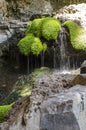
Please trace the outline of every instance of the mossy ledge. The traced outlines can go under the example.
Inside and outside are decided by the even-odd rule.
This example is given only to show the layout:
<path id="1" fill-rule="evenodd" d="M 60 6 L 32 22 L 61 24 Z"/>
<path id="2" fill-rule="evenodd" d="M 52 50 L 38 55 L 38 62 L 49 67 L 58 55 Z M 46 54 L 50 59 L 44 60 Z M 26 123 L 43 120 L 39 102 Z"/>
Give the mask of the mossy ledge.
<path id="1" fill-rule="evenodd" d="M 27 27 L 26 33 L 25 37 L 20 40 L 18 44 L 18 45 L 20 52 L 26 56 L 28 56 L 31 52 L 33 55 L 37 55 L 38 56 L 42 51 L 46 51 L 47 49 L 47 45 L 46 43 L 42 43 L 42 38 L 44 38 L 47 42 L 51 40 L 56 40 L 58 36 L 60 29 L 60 22 L 56 19 L 51 17 L 48 17 L 44 18 L 36 19 L 31 22 L 30 23 Z"/>
<path id="2" fill-rule="evenodd" d="M 70 20 L 66 20 L 68 21 L 64 22 L 64 27 L 67 27 L 68 31 L 69 29 L 70 36 L 70 40 L 73 48 L 77 50 L 81 50 L 85 51 L 86 49 L 86 30 L 85 30 L 79 25 L 74 21 Z"/>

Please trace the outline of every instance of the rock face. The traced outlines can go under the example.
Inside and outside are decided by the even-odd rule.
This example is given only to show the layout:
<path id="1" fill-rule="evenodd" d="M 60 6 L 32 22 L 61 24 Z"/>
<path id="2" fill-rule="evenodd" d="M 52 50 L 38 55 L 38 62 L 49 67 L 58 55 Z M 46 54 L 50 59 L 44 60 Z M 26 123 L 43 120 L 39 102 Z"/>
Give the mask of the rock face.
<path id="1" fill-rule="evenodd" d="M 81 74 L 86 73 L 86 59 L 81 65 L 80 72 Z"/>
<path id="2" fill-rule="evenodd" d="M 26 28 L 28 22 L 22 22 L 19 20 L 15 20 L 11 19 L 6 21 L 3 19 L 3 16 L 2 19 L 0 22 L 0 56 L 2 56 L 4 51 L 9 51 L 9 45 L 13 46 L 14 44 L 16 46 L 18 42 L 24 35 Z"/>
<path id="3" fill-rule="evenodd" d="M 77 76 L 73 79 L 72 84 L 73 85 L 79 84 L 82 85 L 86 85 L 86 74 L 81 74 Z"/>
<path id="4" fill-rule="evenodd" d="M 12 0 L 0 0 L 0 13 L 4 16 L 8 16 L 23 17 L 21 18 L 25 17 L 29 17 L 34 14 L 51 14 L 57 10 L 59 8 L 65 5 L 71 4 L 72 2 L 72 4 L 76 3 L 81 3 L 81 1 L 79 0 L 77 0 L 77 2 L 76 1 L 72 1 L 64 0 L 65 1 L 61 0 L 57 0 L 59 1 L 54 0 L 50 1 L 52 0 L 38 0 L 40 1 L 36 0 L 28 0 L 30 1 L 26 0 L 14 0 L 16 1 Z"/>
<path id="5" fill-rule="evenodd" d="M 59 94 L 55 94 L 48 97 L 48 98 L 41 102 L 37 102 L 36 99 L 32 100 L 32 97 L 28 98 L 30 97 L 25 98 L 20 101 L 17 102 L 14 106 L 15 109 L 10 112 L 10 116 L 8 119 L 8 121 L 0 125 L 0 129 L 3 130 L 29 130 L 51 130 L 85 130 L 86 126 L 86 114 L 85 116 L 86 110 L 86 86 L 77 85 L 68 90 Z M 22 102 L 23 101 L 25 102 Z"/>

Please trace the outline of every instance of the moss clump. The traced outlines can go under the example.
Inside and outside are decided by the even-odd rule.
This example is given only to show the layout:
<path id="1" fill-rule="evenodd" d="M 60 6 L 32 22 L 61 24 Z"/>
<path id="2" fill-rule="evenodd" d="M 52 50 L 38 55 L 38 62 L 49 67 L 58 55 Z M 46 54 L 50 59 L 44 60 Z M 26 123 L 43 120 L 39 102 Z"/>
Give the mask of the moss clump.
<path id="1" fill-rule="evenodd" d="M 41 26 L 42 18 L 38 19 L 36 19 L 32 21 L 32 23 L 27 29 L 27 33 L 26 33 L 28 36 L 28 32 L 34 34 L 34 36 L 41 37 L 41 28 L 40 30 Z"/>
<path id="2" fill-rule="evenodd" d="M 70 20 L 69 20 L 65 22 L 64 25 L 65 26 L 69 29 L 70 35 L 71 45 L 72 43 L 73 48 L 75 48 L 77 50 L 86 50 L 86 31 L 75 22 Z"/>
<path id="3" fill-rule="evenodd" d="M 47 49 L 47 45 L 44 44 L 43 46 L 41 40 L 43 38 L 47 40 L 53 40 L 57 39 L 58 33 L 60 29 L 60 24 L 58 20 L 54 18 L 50 18 L 48 17 L 46 18 L 42 18 L 33 20 L 27 27 L 26 35 L 23 39 L 22 38 L 18 44 L 18 46 L 20 50 L 21 53 L 27 56 L 28 55 L 31 53 L 38 56 L 41 52 L 41 51 L 45 51 Z"/>
<path id="4" fill-rule="evenodd" d="M 43 43 L 43 51 L 44 53 L 47 49 L 47 44 L 45 43 Z"/>
<path id="5" fill-rule="evenodd" d="M 38 56 L 41 52 L 43 49 L 42 43 L 41 42 L 39 38 L 34 38 L 34 41 L 31 47 L 31 53 L 32 51 L 33 55 L 37 55 Z"/>
<path id="6" fill-rule="evenodd" d="M 53 18 L 46 18 L 42 20 L 42 28 L 41 26 L 42 36 L 47 40 L 56 40 L 58 35 L 58 33 L 60 29 L 60 24 L 58 20 Z"/>
<path id="7" fill-rule="evenodd" d="M 8 112 L 12 107 L 13 103 L 9 105 L 6 105 L 0 106 L 0 123 L 2 123 L 4 121 L 5 117 Z"/>
<path id="8" fill-rule="evenodd" d="M 28 55 L 31 53 L 35 55 L 41 54 L 40 53 L 43 49 L 42 43 L 39 38 L 36 37 L 31 34 L 29 34 L 22 39 L 20 41 L 18 44 L 18 46 L 20 50 L 21 53 L 27 56 Z"/>
<path id="9" fill-rule="evenodd" d="M 28 55 L 31 53 L 31 46 L 34 40 L 34 36 L 32 34 L 28 34 L 28 35 L 21 39 L 19 43 L 18 42 L 18 46 L 19 48 L 21 53 L 27 56 Z"/>

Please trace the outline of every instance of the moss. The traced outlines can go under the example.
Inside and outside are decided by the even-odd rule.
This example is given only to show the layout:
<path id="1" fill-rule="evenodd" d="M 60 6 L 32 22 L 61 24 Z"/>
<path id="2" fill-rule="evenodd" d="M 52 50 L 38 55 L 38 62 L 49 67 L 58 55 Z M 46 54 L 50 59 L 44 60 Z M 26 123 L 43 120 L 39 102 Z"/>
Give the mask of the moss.
<path id="1" fill-rule="evenodd" d="M 34 36 L 32 34 L 28 34 L 28 35 L 21 39 L 19 43 L 18 42 L 18 46 L 19 48 L 21 53 L 27 56 L 28 55 L 31 53 L 31 46 L 34 40 Z"/>
<path id="2" fill-rule="evenodd" d="M 27 96 L 31 95 L 32 91 L 35 81 L 36 81 L 44 75 L 46 75 L 50 73 L 50 69 L 47 67 L 42 67 L 38 69 L 35 69 L 30 75 L 26 76 L 25 75 L 21 76 L 16 85 L 14 89 L 6 99 L 3 104 L 10 104 L 16 101 L 17 99 L 18 101 L 18 98 Z"/>
<path id="3" fill-rule="evenodd" d="M 34 38 L 34 41 L 31 47 L 31 53 L 32 51 L 33 55 L 37 55 L 38 56 L 41 52 L 43 49 L 42 43 L 39 38 Z"/>
<path id="4" fill-rule="evenodd" d="M 6 105 L 0 106 L 0 123 L 2 123 L 4 121 L 5 117 L 8 112 L 12 107 L 13 103 L 9 105 Z"/>
<path id="5" fill-rule="evenodd" d="M 76 23 L 76 22 L 69 20 L 65 22 L 64 25 L 65 26 L 69 29 L 71 43 L 74 49 L 75 48 L 77 50 L 86 50 L 86 31 L 80 26 Z"/>
<path id="6" fill-rule="evenodd" d="M 36 37 L 31 34 L 30 34 L 26 36 L 22 39 L 20 41 L 18 44 L 18 46 L 20 50 L 21 53 L 27 56 L 28 55 L 31 53 L 38 56 L 43 49 L 42 43 L 39 38 Z"/>
<path id="7" fill-rule="evenodd" d="M 44 53 L 47 49 L 47 44 L 45 43 L 43 43 L 43 51 Z"/>
<path id="8" fill-rule="evenodd" d="M 42 36 L 47 40 L 56 40 L 57 39 L 60 28 L 60 24 L 58 20 L 53 18 L 46 18 L 42 20 L 42 26 L 41 24 L 42 28 L 41 26 L 42 34 Z"/>
<path id="9" fill-rule="evenodd" d="M 20 83 L 17 85 L 16 86 L 9 96 L 7 97 L 3 104 L 9 104 L 16 101 L 17 99 L 18 101 L 18 98 L 27 96 L 31 95 L 32 87 L 33 86 L 29 83 L 27 83 L 21 84 Z M 21 82 L 20 80 L 22 80 L 24 83 L 24 78 L 23 77 L 18 81 Z"/>
<path id="10" fill-rule="evenodd" d="M 31 73 L 30 77 L 32 78 L 32 82 L 34 83 L 36 81 L 44 75 L 46 75 L 50 73 L 50 69 L 47 67 L 42 67 L 38 69 L 36 69 Z"/>
<path id="11" fill-rule="evenodd" d="M 28 33 L 31 33 L 38 37 L 41 37 L 41 27 L 42 17 L 41 19 L 37 19 L 33 20 L 31 25 L 29 27 L 28 25 L 27 32 L 26 34 L 28 35 Z"/>
<path id="12" fill-rule="evenodd" d="M 48 17 L 46 18 L 36 19 L 31 22 L 27 27 L 26 36 L 20 40 L 19 44 L 18 42 L 18 46 L 19 48 L 21 53 L 27 56 L 28 55 L 31 53 L 38 56 L 41 52 L 41 51 L 45 51 L 47 49 L 47 45 L 44 44 L 42 45 L 41 39 L 44 38 L 47 40 L 53 40 L 57 39 L 58 33 L 60 29 L 60 24 L 58 20 L 54 18 L 50 18 Z"/>

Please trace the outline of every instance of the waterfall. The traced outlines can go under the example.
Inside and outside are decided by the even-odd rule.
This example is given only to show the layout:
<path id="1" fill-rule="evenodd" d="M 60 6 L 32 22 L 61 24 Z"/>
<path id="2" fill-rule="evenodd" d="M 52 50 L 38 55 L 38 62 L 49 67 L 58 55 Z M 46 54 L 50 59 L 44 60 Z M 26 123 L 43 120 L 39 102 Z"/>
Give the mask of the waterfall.
<path id="1" fill-rule="evenodd" d="M 60 70 L 64 70 L 67 69 L 67 65 L 66 54 L 65 46 L 66 36 L 62 27 L 59 34 L 60 44 Z M 69 61 L 68 60 L 68 62 L 69 62 Z"/>

